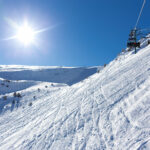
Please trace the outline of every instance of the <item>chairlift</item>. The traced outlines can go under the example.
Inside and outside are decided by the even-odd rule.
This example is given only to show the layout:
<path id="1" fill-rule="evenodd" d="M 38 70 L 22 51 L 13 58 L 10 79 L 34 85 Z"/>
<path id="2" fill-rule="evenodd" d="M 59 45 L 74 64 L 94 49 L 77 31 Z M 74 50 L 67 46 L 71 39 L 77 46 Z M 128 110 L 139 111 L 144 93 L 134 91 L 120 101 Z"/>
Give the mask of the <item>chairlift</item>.
<path id="1" fill-rule="evenodd" d="M 135 54 L 136 52 L 136 48 L 140 48 L 140 42 L 137 42 L 137 33 L 140 31 L 136 29 L 132 29 L 129 35 L 129 38 L 127 43 L 127 47 L 131 50 L 133 48 L 135 48 Z"/>
<path id="2" fill-rule="evenodd" d="M 139 36 L 143 36 L 142 31 L 142 30 L 137 29 L 137 26 L 139 21 L 144 7 L 146 2 L 146 0 L 144 0 L 143 3 L 143 4 L 140 11 L 139 15 L 136 22 L 135 28 L 131 30 L 130 35 L 129 33 L 129 38 L 127 44 L 127 48 L 128 46 L 129 50 L 133 50 L 131 49 L 135 48 L 135 54 L 136 52 L 136 48 L 140 48 L 141 44 L 140 46 L 140 42 L 136 42 L 139 41 Z"/>

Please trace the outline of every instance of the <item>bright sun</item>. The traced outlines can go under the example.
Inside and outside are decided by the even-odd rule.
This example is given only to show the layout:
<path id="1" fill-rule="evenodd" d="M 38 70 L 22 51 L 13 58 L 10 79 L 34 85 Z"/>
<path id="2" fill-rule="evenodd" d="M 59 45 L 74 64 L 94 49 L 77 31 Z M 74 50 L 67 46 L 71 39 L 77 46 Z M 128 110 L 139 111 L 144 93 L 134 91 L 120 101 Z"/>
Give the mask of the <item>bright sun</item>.
<path id="1" fill-rule="evenodd" d="M 31 26 L 26 19 L 25 19 L 23 24 L 21 25 L 8 18 L 6 19 L 10 26 L 14 28 L 15 35 L 14 33 L 14 35 L 4 39 L 5 40 L 11 40 L 15 39 L 19 41 L 25 46 L 32 45 L 30 44 L 37 45 L 37 41 L 35 40 L 37 40 L 36 35 L 38 34 L 54 28 L 56 26 L 47 27 L 49 28 L 44 28 L 37 30 L 38 29 L 34 30 L 36 29 L 31 27 Z"/>
<path id="2" fill-rule="evenodd" d="M 25 45 L 27 45 L 31 44 L 34 40 L 35 33 L 31 27 L 26 23 L 27 24 L 25 24 L 21 27 L 19 27 L 17 33 L 16 38 L 20 41 Z"/>

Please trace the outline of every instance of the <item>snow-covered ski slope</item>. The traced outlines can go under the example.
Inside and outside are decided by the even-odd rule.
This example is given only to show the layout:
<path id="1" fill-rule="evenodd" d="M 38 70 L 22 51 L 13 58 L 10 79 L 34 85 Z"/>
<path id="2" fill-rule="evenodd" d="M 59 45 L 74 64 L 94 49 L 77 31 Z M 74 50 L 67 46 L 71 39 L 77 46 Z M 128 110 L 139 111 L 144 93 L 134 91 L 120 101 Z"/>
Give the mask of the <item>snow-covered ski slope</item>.
<path id="1" fill-rule="evenodd" d="M 132 52 L 123 53 L 98 72 L 81 81 L 79 79 L 71 79 L 63 81 L 65 73 L 60 76 L 62 82 L 55 82 L 58 80 L 47 79 L 45 81 L 45 71 L 41 70 L 41 75 L 37 74 L 37 78 L 32 68 L 20 68 L 19 72 L 17 67 L 8 66 L 8 67 L 1 66 L 0 75 L 1 79 L 0 81 L 5 85 L 0 85 L 0 89 L 5 88 L 5 90 L 1 90 L 0 101 L 0 150 L 81 150 L 150 150 L 150 46 L 143 46 L 136 55 Z M 15 97 L 13 92 L 21 93 L 21 97 Z M 69 80 L 77 82 L 69 82 Z"/>

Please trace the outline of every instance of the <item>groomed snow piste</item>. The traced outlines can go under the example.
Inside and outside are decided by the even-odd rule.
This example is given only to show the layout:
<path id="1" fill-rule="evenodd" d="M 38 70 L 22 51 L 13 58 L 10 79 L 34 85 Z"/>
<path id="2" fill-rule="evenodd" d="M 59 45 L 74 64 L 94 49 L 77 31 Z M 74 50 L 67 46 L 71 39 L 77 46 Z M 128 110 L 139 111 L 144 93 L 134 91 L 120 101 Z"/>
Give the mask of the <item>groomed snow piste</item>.
<path id="1" fill-rule="evenodd" d="M 100 67 L 97 73 L 97 67 L 85 68 L 44 67 L 12 66 L 0 66 L 0 146 L 0 150 L 76 150 L 146 150 L 150 150 L 150 46 L 143 45 L 143 47 L 139 50 L 137 54 L 130 52 L 121 53 L 115 60 L 111 62 L 104 68 Z M 13 92 L 20 93 L 21 96 L 16 96 Z"/>

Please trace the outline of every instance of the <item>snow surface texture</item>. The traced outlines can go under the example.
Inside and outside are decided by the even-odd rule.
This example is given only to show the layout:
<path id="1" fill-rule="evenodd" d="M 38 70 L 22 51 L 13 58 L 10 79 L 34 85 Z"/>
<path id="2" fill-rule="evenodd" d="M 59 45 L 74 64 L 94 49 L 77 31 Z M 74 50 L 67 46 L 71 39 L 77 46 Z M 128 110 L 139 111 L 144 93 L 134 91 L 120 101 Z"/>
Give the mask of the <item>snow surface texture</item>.
<path id="1" fill-rule="evenodd" d="M 75 68 L 55 68 L 57 73 L 60 72 L 59 78 L 52 78 L 52 75 L 56 75 L 54 69 L 51 76 L 50 68 L 35 68 L 11 66 L 0 66 L 0 83 L 4 83 L 0 87 L 0 150 L 30 150 L 28 149 L 37 150 L 91 150 L 150 150 L 150 46 L 145 45 L 140 49 L 136 55 L 132 52 L 121 53 L 115 60 L 111 62 L 104 68 L 92 75 L 94 68 L 82 68 L 82 70 Z M 87 69 L 87 74 L 91 76 L 83 80 L 82 71 Z M 69 72 L 71 71 L 66 69 L 71 69 L 73 73 L 63 74 L 64 70 Z M 14 96 L 14 91 L 21 94 L 21 97 Z"/>

